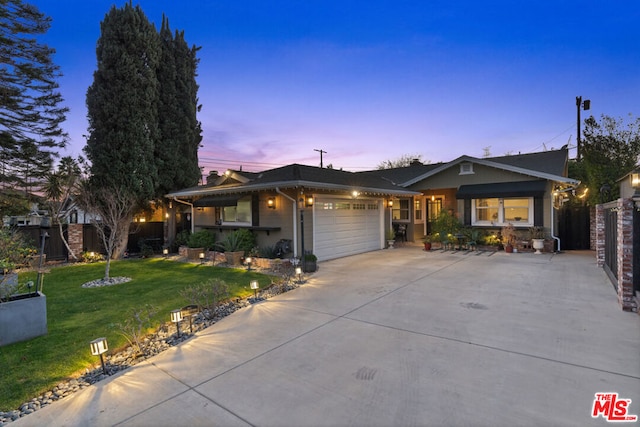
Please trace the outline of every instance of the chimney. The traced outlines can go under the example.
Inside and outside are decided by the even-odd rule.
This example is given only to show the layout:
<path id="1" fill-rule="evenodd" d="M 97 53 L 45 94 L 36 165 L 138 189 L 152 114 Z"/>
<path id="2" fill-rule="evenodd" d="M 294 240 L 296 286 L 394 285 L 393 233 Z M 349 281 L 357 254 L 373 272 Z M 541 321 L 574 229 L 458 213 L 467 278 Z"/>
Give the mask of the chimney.
<path id="1" fill-rule="evenodd" d="M 209 174 L 206 179 L 206 183 L 207 185 L 212 184 L 219 178 L 218 171 L 213 171 L 213 170 L 209 172 Z"/>

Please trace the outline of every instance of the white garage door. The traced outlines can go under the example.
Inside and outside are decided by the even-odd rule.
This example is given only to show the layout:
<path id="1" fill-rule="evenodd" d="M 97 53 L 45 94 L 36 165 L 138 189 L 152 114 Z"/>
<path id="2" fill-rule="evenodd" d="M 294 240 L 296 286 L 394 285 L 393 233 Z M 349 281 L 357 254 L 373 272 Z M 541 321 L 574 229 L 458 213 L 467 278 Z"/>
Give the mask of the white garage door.
<path id="1" fill-rule="evenodd" d="M 317 197 L 314 206 L 314 252 L 320 261 L 381 249 L 383 244 L 382 239 L 382 223 L 383 219 L 382 202 L 378 200 L 373 200 L 323 198 Z"/>

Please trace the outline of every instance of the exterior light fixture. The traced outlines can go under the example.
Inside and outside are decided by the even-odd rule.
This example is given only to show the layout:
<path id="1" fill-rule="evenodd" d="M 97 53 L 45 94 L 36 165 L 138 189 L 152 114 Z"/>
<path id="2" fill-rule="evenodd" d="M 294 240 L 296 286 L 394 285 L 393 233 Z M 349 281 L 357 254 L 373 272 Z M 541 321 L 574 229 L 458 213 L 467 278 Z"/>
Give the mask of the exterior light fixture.
<path id="1" fill-rule="evenodd" d="M 250 271 L 251 269 L 252 258 L 251 257 L 247 257 L 246 256 L 245 261 L 247 265 L 247 271 Z"/>
<path id="2" fill-rule="evenodd" d="M 205 260 L 205 254 L 204 252 L 200 252 L 199 255 L 200 263 L 203 264 L 204 264 Z"/>
<path id="3" fill-rule="evenodd" d="M 257 299 L 257 291 L 259 288 L 259 284 L 257 280 L 252 280 L 250 283 L 250 287 L 254 292 L 254 298 Z"/>
<path id="4" fill-rule="evenodd" d="M 102 367 L 104 375 L 108 375 L 105 366 L 103 354 L 108 351 L 108 346 L 107 341 L 105 337 L 101 337 L 94 340 L 90 342 L 90 347 L 92 355 L 100 357 Z"/>
<path id="5" fill-rule="evenodd" d="M 302 274 L 302 268 L 300 267 L 296 267 L 295 269 L 295 273 L 298 277 L 298 283 L 300 283 L 303 281 L 301 280 Z"/>
<path id="6" fill-rule="evenodd" d="M 313 196 L 308 196 L 306 197 L 306 201 L 305 203 L 307 207 L 309 207 L 313 206 L 314 201 Z"/>
<path id="7" fill-rule="evenodd" d="M 269 197 L 267 200 L 267 207 L 270 209 L 275 209 L 276 207 L 276 201 L 275 197 Z"/>
<path id="8" fill-rule="evenodd" d="M 393 203 L 394 203 L 392 199 L 389 199 L 387 203 L 387 207 L 391 208 L 393 207 Z"/>
<path id="9" fill-rule="evenodd" d="M 431 197 L 431 201 L 434 202 L 435 202 L 435 195 L 432 195 Z"/>
<path id="10" fill-rule="evenodd" d="M 353 198 L 357 198 L 360 194 L 358 191 L 354 190 L 352 193 Z"/>
<path id="11" fill-rule="evenodd" d="M 169 253 L 169 249 L 165 247 L 164 249 L 163 247 L 163 252 L 162 252 L 164 257 L 166 258 L 167 257 Z"/>
<path id="12" fill-rule="evenodd" d="M 633 172 L 635 173 L 631 173 L 631 185 L 633 188 L 637 188 L 640 187 L 640 172 Z"/>
<path id="13" fill-rule="evenodd" d="M 182 319 L 182 313 L 181 309 L 171 310 L 171 321 L 175 323 L 176 324 L 177 332 L 177 336 L 180 337 L 180 330 L 179 326 L 180 322 Z"/>

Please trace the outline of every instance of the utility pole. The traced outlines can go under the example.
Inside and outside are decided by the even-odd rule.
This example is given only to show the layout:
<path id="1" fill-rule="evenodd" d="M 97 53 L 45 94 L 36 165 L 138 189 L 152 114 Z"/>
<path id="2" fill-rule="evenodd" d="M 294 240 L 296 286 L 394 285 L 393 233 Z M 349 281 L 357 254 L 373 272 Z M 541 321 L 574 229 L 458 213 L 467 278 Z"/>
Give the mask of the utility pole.
<path id="1" fill-rule="evenodd" d="M 585 111 L 590 109 L 590 100 L 586 100 L 582 101 L 582 96 L 576 97 L 577 115 L 577 151 L 576 160 L 579 162 L 581 159 L 581 122 L 580 113 L 582 107 Z"/>
<path id="2" fill-rule="evenodd" d="M 327 152 L 321 149 L 314 149 L 314 151 L 316 151 L 320 153 L 320 167 L 323 168 L 323 154 L 326 154 Z"/>

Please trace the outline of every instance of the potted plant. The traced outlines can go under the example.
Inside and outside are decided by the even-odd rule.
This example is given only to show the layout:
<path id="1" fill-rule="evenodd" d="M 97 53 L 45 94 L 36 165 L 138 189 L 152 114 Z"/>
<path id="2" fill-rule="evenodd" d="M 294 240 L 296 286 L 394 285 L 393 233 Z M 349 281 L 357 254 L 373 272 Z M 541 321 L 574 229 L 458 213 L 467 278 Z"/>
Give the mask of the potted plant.
<path id="1" fill-rule="evenodd" d="M 388 244 L 388 248 L 391 249 L 395 248 L 394 247 L 395 239 L 395 232 L 392 226 L 387 230 L 386 235 L 386 239 Z"/>
<path id="2" fill-rule="evenodd" d="M 187 259 L 194 260 L 198 260 L 201 253 L 205 252 L 215 246 L 215 236 L 213 232 L 209 230 L 200 230 L 189 235 L 187 240 L 188 252 Z"/>
<path id="3" fill-rule="evenodd" d="M 513 244 L 515 243 L 516 237 L 515 227 L 510 223 L 502 228 L 501 232 L 503 239 L 504 248 L 506 253 L 513 253 Z"/>
<path id="4" fill-rule="evenodd" d="M 544 229 L 541 227 L 530 227 L 530 231 L 533 249 L 535 249 L 535 254 L 542 254 L 542 249 L 544 249 Z"/>
<path id="5" fill-rule="evenodd" d="M 0 306 L 0 344 L 4 345 L 25 340 L 42 335 L 47 334 L 46 298 L 31 281 L 26 284 L 27 289 L 22 290 L 18 283 L 17 268 L 27 265 L 29 257 L 36 253 L 35 249 L 26 243 L 22 236 L 15 230 L 0 227 Z"/>
<path id="6" fill-rule="evenodd" d="M 302 267 L 304 272 L 306 273 L 315 272 L 317 268 L 317 258 L 313 253 L 309 252 L 303 255 L 303 263 Z"/>
<path id="7" fill-rule="evenodd" d="M 432 246 L 433 236 L 429 234 L 428 234 L 424 236 L 422 240 L 424 244 L 424 250 L 426 251 L 430 251 Z"/>
<path id="8" fill-rule="evenodd" d="M 227 262 L 233 265 L 242 265 L 242 259 L 246 252 L 250 251 L 255 245 L 255 236 L 249 230 L 243 229 L 239 229 L 226 235 L 224 239 L 216 244 L 216 246 L 223 250 L 227 259 Z"/>

